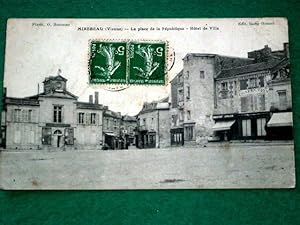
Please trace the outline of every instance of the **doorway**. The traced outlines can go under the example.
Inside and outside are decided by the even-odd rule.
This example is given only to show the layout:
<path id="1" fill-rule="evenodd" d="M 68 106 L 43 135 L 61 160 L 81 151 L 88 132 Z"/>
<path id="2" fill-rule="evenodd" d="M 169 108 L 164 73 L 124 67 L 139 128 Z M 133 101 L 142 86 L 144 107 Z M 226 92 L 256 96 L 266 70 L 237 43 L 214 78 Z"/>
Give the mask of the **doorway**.
<path id="1" fill-rule="evenodd" d="M 55 132 L 54 130 L 54 143 L 52 144 L 56 145 L 54 146 L 58 148 L 61 147 L 62 133 L 60 130 L 56 130 Z"/>

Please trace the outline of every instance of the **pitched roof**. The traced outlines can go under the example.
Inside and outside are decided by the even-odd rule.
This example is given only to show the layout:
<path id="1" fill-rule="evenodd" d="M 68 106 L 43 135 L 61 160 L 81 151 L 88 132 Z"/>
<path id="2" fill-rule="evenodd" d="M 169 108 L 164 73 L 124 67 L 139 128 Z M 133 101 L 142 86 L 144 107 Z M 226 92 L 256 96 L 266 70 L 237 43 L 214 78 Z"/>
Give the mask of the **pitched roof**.
<path id="1" fill-rule="evenodd" d="M 124 115 L 123 118 L 124 121 L 136 121 L 137 120 L 135 116 Z"/>
<path id="2" fill-rule="evenodd" d="M 78 109 L 87 109 L 98 110 L 102 110 L 107 109 L 106 107 L 100 104 L 97 104 L 85 102 L 76 102 L 76 105 Z"/>
<path id="3" fill-rule="evenodd" d="M 217 76 L 217 80 L 218 79 L 228 78 L 241 75 L 248 73 L 261 71 L 273 69 L 272 68 L 275 66 L 281 61 L 279 60 L 272 60 L 264 62 L 250 64 L 243 66 L 226 69 L 222 70 Z"/>
<path id="4" fill-rule="evenodd" d="M 32 99 L 37 99 L 39 97 L 52 97 L 65 98 L 69 98 L 78 99 L 78 96 L 77 96 L 66 90 L 60 91 L 53 90 L 53 92 L 52 92 L 48 94 L 47 94 L 44 92 L 43 92 L 39 94 L 27 97 L 25 98 Z M 63 94 L 63 96 L 52 95 L 55 94 Z"/>
<path id="5" fill-rule="evenodd" d="M 120 119 L 122 118 L 121 113 L 112 111 L 113 110 L 106 109 L 104 112 L 104 116 L 107 116 Z"/>
<path id="6" fill-rule="evenodd" d="M 44 81 L 42 82 L 44 83 L 50 80 L 60 80 L 67 81 L 67 79 L 60 75 L 56 75 L 58 76 L 52 76 L 46 77 Z"/>
<path id="7" fill-rule="evenodd" d="M 157 105 L 163 103 L 168 103 L 169 101 L 169 96 L 166 97 L 159 100 L 150 102 L 146 102 L 143 104 L 143 108 L 141 110 L 138 114 L 138 115 L 141 114 L 148 112 L 152 112 L 153 111 L 158 110 Z"/>
<path id="8" fill-rule="evenodd" d="M 183 68 L 179 73 L 174 76 L 170 82 L 171 83 L 178 81 L 176 79 L 176 78 L 181 75 L 183 74 Z"/>
<path id="9" fill-rule="evenodd" d="M 23 98 L 6 97 L 5 100 L 5 104 L 14 105 L 26 105 L 35 106 L 39 106 L 39 101 L 35 99 Z"/>

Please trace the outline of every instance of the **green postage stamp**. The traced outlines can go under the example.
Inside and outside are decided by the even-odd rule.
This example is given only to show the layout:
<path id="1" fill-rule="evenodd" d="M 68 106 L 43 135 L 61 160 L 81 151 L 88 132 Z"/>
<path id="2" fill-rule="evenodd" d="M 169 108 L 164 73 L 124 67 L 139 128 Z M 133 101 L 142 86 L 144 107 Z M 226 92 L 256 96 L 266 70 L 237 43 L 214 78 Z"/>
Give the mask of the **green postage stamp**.
<path id="1" fill-rule="evenodd" d="M 166 81 L 167 71 L 166 59 L 167 55 L 167 43 L 163 41 L 107 41 L 95 40 L 90 42 L 89 68 L 90 78 L 90 83 L 95 84 L 129 84 L 144 85 L 142 84 L 151 85 L 165 85 Z"/>

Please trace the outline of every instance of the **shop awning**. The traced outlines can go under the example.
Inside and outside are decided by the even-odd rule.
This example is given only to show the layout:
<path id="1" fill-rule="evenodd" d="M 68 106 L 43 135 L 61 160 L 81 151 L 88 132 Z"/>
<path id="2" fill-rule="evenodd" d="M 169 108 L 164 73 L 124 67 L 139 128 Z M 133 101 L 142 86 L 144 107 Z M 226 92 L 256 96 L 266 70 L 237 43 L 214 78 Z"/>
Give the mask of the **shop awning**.
<path id="1" fill-rule="evenodd" d="M 235 123 L 236 120 L 230 120 L 226 121 L 217 121 L 215 125 L 212 127 L 213 131 L 221 131 L 230 130 L 231 126 Z"/>
<path id="2" fill-rule="evenodd" d="M 289 126 L 293 126 L 292 112 L 283 112 L 281 113 L 274 113 L 271 118 L 267 124 L 268 127 L 278 127 Z"/>
<path id="3" fill-rule="evenodd" d="M 112 132 L 106 132 L 103 134 L 110 136 L 117 136 Z"/>

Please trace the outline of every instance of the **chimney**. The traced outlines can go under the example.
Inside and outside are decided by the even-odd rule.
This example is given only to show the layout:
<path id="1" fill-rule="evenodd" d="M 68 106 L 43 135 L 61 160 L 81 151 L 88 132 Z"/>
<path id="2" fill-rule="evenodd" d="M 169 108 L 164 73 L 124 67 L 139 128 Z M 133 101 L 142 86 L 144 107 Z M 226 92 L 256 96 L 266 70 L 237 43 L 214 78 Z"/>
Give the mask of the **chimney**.
<path id="1" fill-rule="evenodd" d="M 289 52 L 289 43 L 287 42 L 283 44 L 284 46 L 284 53 L 286 58 L 290 58 L 289 55 L 290 55 Z"/>
<path id="2" fill-rule="evenodd" d="M 99 104 L 99 92 L 95 92 L 95 104 Z"/>
<path id="3" fill-rule="evenodd" d="M 6 98 L 7 96 L 7 88 L 5 86 L 3 89 L 3 97 Z"/>
<path id="4" fill-rule="evenodd" d="M 252 58 L 256 61 L 254 62 L 262 62 L 266 61 L 271 58 L 272 52 L 271 48 L 267 45 L 265 45 L 263 49 L 251 51 L 252 52 L 248 52 L 248 58 Z"/>
<path id="5" fill-rule="evenodd" d="M 93 104 L 93 95 L 89 95 L 89 103 Z"/>

